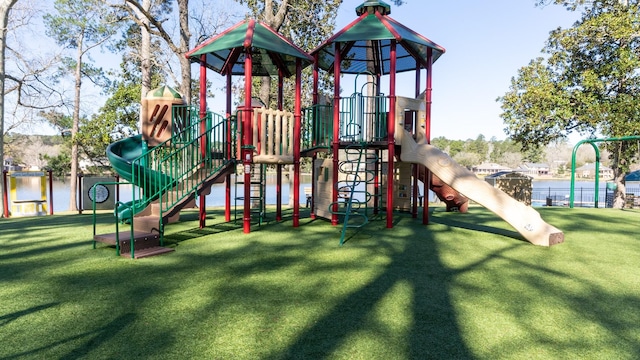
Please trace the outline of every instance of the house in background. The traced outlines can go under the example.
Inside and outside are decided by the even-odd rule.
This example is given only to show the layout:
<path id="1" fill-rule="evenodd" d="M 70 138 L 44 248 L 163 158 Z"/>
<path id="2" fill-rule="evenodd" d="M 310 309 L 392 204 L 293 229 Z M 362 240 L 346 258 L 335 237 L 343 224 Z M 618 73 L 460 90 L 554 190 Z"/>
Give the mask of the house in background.
<path id="1" fill-rule="evenodd" d="M 12 157 L 7 157 L 4 159 L 3 170 L 4 171 L 19 171 L 23 169 L 22 166 L 18 165 L 13 163 L 13 161 Z"/>
<path id="2" fill-rule="evenodd" d="M 580 167 L 575 169 L 576 176 L 582 178 L 595 178 L 595 163 L 588 163 Z M 599 177 L 606 179 L 613 179 L 613 173 L 612 169 L 604 165 L 600 164 L 599 169 Z"/>
<path id="3" fill-rule="evenodd" d="M 475 166 L 472 167 L 472 172 L 477 175 L 489 175 L 505 171 L 510 171 L 511 169 L 507 167 L 494 163 L 482 163 L 482 164 Z"/>
<path id="4" fill-rule="evenodd" d="M 550 175 L 550 169 L 548 164 L 538 163 L 525 163 L 517 167 L 514 171 L 530 176 L 537 177 Z"/>

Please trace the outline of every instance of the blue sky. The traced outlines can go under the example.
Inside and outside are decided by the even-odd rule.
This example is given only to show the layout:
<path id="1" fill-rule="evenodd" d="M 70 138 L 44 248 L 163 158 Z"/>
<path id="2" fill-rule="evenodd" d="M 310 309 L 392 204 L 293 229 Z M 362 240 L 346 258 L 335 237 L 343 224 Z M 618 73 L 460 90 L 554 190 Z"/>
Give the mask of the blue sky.
<path id="1" fill-rule="evenodd" d="M 540 55 L 550 31 L 560 26 L 569 27 L 579 17 L 578 13 L 569 12 L 560 6 L 534 7 L 535 0 L 465 0 L 449 1 L 405 0 L 405 5 L 391 7 L 391 17 L 408 27 L 444 47 L 447 51 L 434 65 L 432 127 L 432 137 L 444 136 L 449 139 L 475 139 L 480 133 L 488 139 L 495 137 L 500 140 L 505 139 L 504 126 L 500 117 L 500 104 L 494 100 L 507 92 L 511 79 L 520 67 L 527 65 L 529 61 Z M 336 32 L 356 19 L 355 8 L 365 0 L 344 0 L 337 14 Z M 407 73 L 398 77 L 398 95 L 414 96 L 414 73 Z M 223 96 L 210 99 L 209 106 L 214 111 L 224 110 Z M 102 54 L 94 56 L 104 66 L 105 62 L 119 61 L 118 55 Z M 209 79 L 214 82 L 214 86 L 223 86 L 223 81 L 217 74 L 210 72 Z M 351 94 L 352 81 L 344 80 L 342 90 Z M 89 95 L 90 90 L 85 89 L 85 95 Z M 388 94 L 388 88 L 382 91 Z"/>
<path id="2" fill-rule="evenodd" d="M 449 139 L 474 139 L 481 133 L 487 140 L 494 136 L 500 140 L 505 139 L 504 126 L 500 116 L 501 110 L 496 98 L 505 94 L 509 87 L 511 78 L 516 75 L 518 69 L 540 55 L 550 31 L 558 27 L 570 27 L 578 18 L 580 14 L 569 12 L 560 6 L 534 7 L 535 0 L 468 0 L 446 1 L 406 0 L 403 6 L 392 6 L 390 16 L 415 31 L 444 47 L 446 51 L 433 66 L 433 92 L 432 137 L 444 136 Z M 356 18 L 355 9 L 363 0 L 345 0 L 338 13 L 336 30 L 341 29 Z M 398 95 L 413 96 L 414 82 L 412 73 L 404 79 L 400 76 Z M 407 92 L 401 92 L 405 81 Z"/>

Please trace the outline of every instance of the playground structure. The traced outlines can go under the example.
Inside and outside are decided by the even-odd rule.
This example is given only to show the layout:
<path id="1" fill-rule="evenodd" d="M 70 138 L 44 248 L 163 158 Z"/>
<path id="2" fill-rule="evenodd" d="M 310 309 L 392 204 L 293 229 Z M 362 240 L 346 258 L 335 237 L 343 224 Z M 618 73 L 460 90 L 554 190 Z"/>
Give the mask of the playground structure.
<path id="1" fill-rule="evenodd" d="M 225 182 L 225 221 L 231 221 L 231 176 L 240 164 L 241 197 L 243 232 L 250 233 L 252 221 L 259 220 L 264 207 L 264 192 L 255 189 L 267 164 L 277 167 L 276 221 L 281 219 L 281 200 L 282 165 L 293 164 L 293 226 L 298 228 L 300 215 L 300 158 L 305 155 L 314 161 L 310 204 L 312 215 L 327 218 L 336 226 L 342 221 L 343 229 L 340 244 L 344 242 L 347 228 L 366 226 L 371 216 L 385 217 L 387 229 L 393 227 L 393 214 L 395 209 L 408 210 L 417 218 L 418 198 L 430 189 L 446 202 L 448 210 L 466 211 L 469 198 L 488 208 L 504 219 L 533 244 L 548 246 L 564 241 L 562 232 L 542 220 L 537 212 L 476 177 L 445 154 L 430 145 L 432 65 L 446 50 L 390 18 L 390 6 L 381 1 L 367 1 L 356 9 L 358 18 L 308 54 L 264 24 L 255 20 L 243 21 L 200 45 L 185 55 L 200 66 L 200 100 L 198 109 L 185 104 L 180 95 L 166 86 L 152 91 L 147 95 L 141 135 L 111 143 L 106 153 L 120 177 L 137 186 L 130 202 L 116 204 L 116 233 L 99 235 L 94 232 L 94 248 L 96 241 L 115 245 L 118 253 L 135 258 L 173 251 L 162 247 L 164 226 L 178 220 L 180 209 L 194 206 L 199 199 L 200 227 L 206 226 L 206 195 L 214 182 Z M 226 114 L 222 116 L 207 111 L 206 86 L 208 68 L 219 73 L 227 80 Z M 278 77 L 277 109 L 272 109 L 252 103 L 252 76 Z M 313 105 L 304 109 L 301 105 L 301 71 L 313 64 Z M 415 94 L 410 98 L 396 95 L 396 73 L 415 71 Z M 334 98 L 323 104 L 318 93 L 320 70 L 334 72 Z M 231 85 L 233 75 L 244 76 L 244 104 L 233 111 Z M 295 80 L 294 110 L 284 110 L 283 79 L 294 76 Z M 357 84 L 351 96 L 342 97 L 340 81 L 344 73 L 365 80 L 359 90 Z M 130 232 L 118 232 L 118 222 L 131 222 Z M 388 76 L 388 95 L 382 93 L 381 76 Z M 428 224 L 428 201 L 423 202 L 423 223 Z M 426 69 L 426 89 L 421 91 L 421 69 Z M 325 160 L 318 157 L 319 153 L 327 153 Z"/>
<path id="2" fill-rule="evenodd" d="M 572 152 L 571 171 L 571 183 L 569 205 L 570 209 L 574 207 L 575 191 L 575 177 L 576 167 L 575 169 L 577 149 L 584 144 L 590 144 L 594 150 L 595 154 L 595 180 L 594 203 L 595 208 L 599 208 L 599 179 L 600 155 L 600 151 L 596 145 L 596 143 L 605 142 L 611 142 L 635 140 L 640 140 L 640 136 L 624 136 L 626 137 L 603 138 L 587 139 L 579 141 L 574 147 Z"/>
<path id="3" fill-rule="evenodd" d="M 53 215 L 52 175 L 51 171 L 3 171 L 3 183 L 4 189 L 10 189 L 4 192 L 4 202 L 5 206 L 3 214 L 4 217 L 15 216 L 34 216 Z M 25 179 L 34 180 L 39 183 L 40 194 L 39 198 L 21 199 L 18 198 L 18 179 Z M 7 178 L 9 178 L 9 184 L 7 184 Z M 47 186 L 49 191 L 47 193 Z"/>

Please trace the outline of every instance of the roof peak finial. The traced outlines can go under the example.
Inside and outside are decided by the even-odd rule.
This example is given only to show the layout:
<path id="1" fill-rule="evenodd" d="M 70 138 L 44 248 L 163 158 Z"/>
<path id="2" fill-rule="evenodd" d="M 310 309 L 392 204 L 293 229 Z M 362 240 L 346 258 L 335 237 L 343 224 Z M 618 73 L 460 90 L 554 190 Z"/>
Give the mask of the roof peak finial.
<path id="1" fill-rule="evenodd" d="M 372 14 L 378 12 L 382 15 L 388 15 L 392 12 L 390 11 L 391 6 L 383 1 L 373 0 L 367 0 L 361 5 L 356 8 L 356 14 L 359 16 L 365 13 Z"/>

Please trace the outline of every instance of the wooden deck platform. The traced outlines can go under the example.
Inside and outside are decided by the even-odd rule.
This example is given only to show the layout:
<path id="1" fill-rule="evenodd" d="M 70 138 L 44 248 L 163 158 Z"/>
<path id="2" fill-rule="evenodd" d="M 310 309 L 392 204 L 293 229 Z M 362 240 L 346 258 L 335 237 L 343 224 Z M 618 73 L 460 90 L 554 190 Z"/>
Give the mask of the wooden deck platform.
<path id="1" fill-rule="evenodd" d="M 159 234 L 146 232 L 134 231 L 134 258 L 136 259 L 163 254 L 174 251 L 175 249 L 163 247 L 159 245 Z M 114 233 L 95 235 L 94 238 L 95 241 L 115 246 L 118 238 L 120 242 L 120 256 L 131 258 L 131 250 L 130 231 L 123 231 L 118 233 L 119 234 Z"/>

